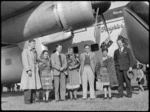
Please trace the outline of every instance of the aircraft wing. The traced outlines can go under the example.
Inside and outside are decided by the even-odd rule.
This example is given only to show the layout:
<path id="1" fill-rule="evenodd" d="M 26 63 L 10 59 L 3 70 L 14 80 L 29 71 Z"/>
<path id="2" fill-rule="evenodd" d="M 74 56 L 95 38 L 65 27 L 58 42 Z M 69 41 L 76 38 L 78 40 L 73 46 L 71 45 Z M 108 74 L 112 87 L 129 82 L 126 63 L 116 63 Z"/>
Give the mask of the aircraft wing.
<path id="1" fill-rule="evenodd" d="M 8 20 L 9 19 L 22 13 L 32 8 L 37 6 L 43 2 L 44 1 L 2 1 L 1 8 L 1 17 L 2 21 Z"/>

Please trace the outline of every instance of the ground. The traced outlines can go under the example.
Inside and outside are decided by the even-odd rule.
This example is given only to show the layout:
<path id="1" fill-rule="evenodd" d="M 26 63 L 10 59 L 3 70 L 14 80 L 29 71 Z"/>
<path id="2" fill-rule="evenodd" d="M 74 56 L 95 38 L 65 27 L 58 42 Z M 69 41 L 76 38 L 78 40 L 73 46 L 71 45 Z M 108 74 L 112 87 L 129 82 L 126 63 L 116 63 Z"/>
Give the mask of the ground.
<path id="1" fill-rule="evenodd" d="M 103 100 L 104 94 L 103 96 L 103 91 L 96 91 L 97 98 L 95 100 L 91 100 L 89 99 L 84 101 L 83 99 L 82 101 L 82 91 L 78 91 L 78 96 L 77 94 L 78 100 L 71 101 L 69 100 L 55 103 L 53 98 L 52 101 L 48 103 L 37 103 L 29 105 L 24 104 L 24 101 L 23 92 L 14 92 L 10 93 L 6 92 L 1 93 L 1 109 L 4 110 L 89 110 L 94 111 L 92 110 L 102 111 L 106 111 L 110 110 L 112 111 L 114 110 L 119 111 L 123 110 L 124 111 L 128 110 L 135 111 L 148 111 L 149 109 L 149 91 L 146 86 L 145 89 L 145 91 L 140 94 L 139 93 L 137 86 L 134 86 L 133 89 L 133 94 L 132 98 L 128 98 L 125 96 L 122 98 L 117 98 L 118 91 L 115 87 L 112 91 L 113 98 L 112 100 L 106 99 L 108 100 Z M 126 92 L 124 89 L 124 94 L 126 94 Z"/>

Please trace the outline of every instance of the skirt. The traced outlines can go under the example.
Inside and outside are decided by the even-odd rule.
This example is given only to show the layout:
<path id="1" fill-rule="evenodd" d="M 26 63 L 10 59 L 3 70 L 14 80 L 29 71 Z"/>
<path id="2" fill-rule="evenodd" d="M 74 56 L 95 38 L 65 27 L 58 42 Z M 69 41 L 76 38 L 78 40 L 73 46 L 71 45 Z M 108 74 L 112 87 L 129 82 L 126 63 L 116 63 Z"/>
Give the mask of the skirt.
<path id="1" fill-rule="evenodd" d="M 53 85 L 52 81 L 53 79 L 52 74 L 50 70 L 42 70 L 41 73 L 41 78 L 42 88 L 45 89 L 53 89 Z"/>
<path id="2" fill-rule="evenodd" d="M 69 71 L 71 70 L 69 70 L 68 82 L 66 88 L 69 89 L 76 89 L 80 87 L 80 78 L 79 74 L 78 69 L 74 69 L 74 70 Z"/>
<path id="3" fill-rule="evenodd" d="M 105 87 L 105 85 L 110 85 L 110 80 L 108 72 L 106 67 L 103 67 L 100 69 L 101 81 Z"/>

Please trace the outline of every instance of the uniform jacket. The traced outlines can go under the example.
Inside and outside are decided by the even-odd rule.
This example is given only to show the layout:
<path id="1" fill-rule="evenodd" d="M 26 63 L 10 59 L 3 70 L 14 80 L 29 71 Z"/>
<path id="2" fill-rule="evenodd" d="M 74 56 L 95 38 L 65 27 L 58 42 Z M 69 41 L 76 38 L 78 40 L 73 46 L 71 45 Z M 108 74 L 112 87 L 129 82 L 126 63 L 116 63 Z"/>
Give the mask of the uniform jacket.
<path id="1" fill-rule="evenodd" d="M 51 57 L 51 62 L 53 70 L 53 74 L 56 75 L 60 75 L 60 71 L 59 70 L 61 65 L 60 64 L 59 57 L 56 52 L 52 54 Z M 66 56 L 64 54 L 60 53 L 61 56 L 62 66 L 65 70 L 64 71 L 65 74 L 67 75 L 68 74 L 66 69 L 67 67 L 67 63 Z"/>
<path id="2" fill-rule="evenodd" d="M 35 57 L 34 54 L 31 50 L 31 48 L 26 48 L 28 49 L 24 49 L 22 53 L 22 58 L 23 68 L 24 66 L 22 75 L 21 80 L 21 87 L 19 88 L 24 89 L 40 89 L 41 87 L 41 83 L 39 73 L 38 64 L 37 57 L 37 53 L 35 50 Z M 31 70 L 32 74 L 32 76 L 30 77 L 27 72 L 27 71 Z"/>
<path id="3" fill-rule="evenodd" d="M 122 52 L 121 53 L 120 55 L 119 49 L 115 50 L 114 54 L 114 58 L 115 64 L 116 69 L 121 70 L 127 70 L 130 68 L 128 67 L 133 67 L 133 57 L 131 53 L 131 50 L 129 49 L 130 48 L 124 47 Z"/>
<path id="4" fill-rule="evenodd" d="M 94 74 L 95 74 L 95 70 L 96 60 L 95 53 L 91 52 L 90 52 L 89 56 L 90 54 L 90 65 Z M 84 68 L 85 57 L 86 53 L 82 53 L 80 57 L 80 64 L 81 62 L 80 71 L 81 76 L 82 75 Z"/>

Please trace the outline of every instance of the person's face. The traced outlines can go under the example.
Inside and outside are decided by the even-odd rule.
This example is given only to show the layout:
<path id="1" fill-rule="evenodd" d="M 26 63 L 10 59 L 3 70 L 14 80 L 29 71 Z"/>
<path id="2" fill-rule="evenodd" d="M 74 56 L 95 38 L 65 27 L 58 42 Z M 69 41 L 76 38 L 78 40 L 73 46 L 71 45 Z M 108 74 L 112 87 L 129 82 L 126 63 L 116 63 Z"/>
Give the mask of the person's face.
<path id="1" fill-rule="evenodd" d="M 57 51 L 60 53 L 62 50 L 62 46 L 59 45 L 57 48 Z"/>
<path id="2" fill-rule="evenodd" d="M 73 49 L 71 47 L 69 50 L 69 54 L 73 54 Z"/>
<path id="3" fill-rule="evenodd" d="M 43 54 L 45 59 L 49 58 L 48 57 L 48 52 L 46 52 Z"/>
<path id="4" fill-rule="evenodd" d="M 85 46 L 84 50 L 85 50 L 86 53 L 89 53 L 91 49 L 90 48 L 89 46 Z"/>
<path id="5" fill-rule="evenodd" d="M 124 44 L 123 43 L 121 40 L 118 40 L 117 43 L 119 48 L 122 48 Z"/>
<path id="6" fill-rule="evenodd" d="M 31 48 L 35 48 L 36 44 L 36 42 L 32 41 L 31 43 L 30 41 L 30 46 Z"/>
<path id="7" fill-rule="evenodd" d="M 103 57 L 106 57 L 108 53 L 107 51 L 103 51 L 102 54 L 103 52 Z"/>

